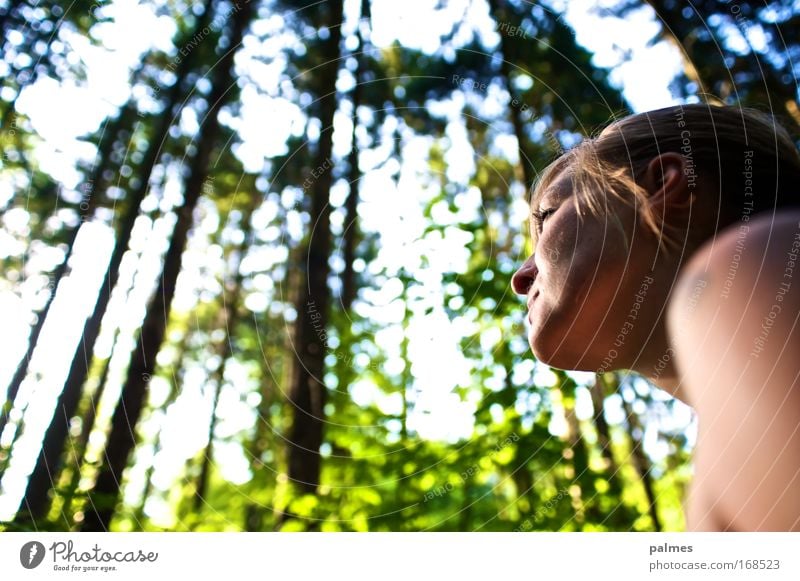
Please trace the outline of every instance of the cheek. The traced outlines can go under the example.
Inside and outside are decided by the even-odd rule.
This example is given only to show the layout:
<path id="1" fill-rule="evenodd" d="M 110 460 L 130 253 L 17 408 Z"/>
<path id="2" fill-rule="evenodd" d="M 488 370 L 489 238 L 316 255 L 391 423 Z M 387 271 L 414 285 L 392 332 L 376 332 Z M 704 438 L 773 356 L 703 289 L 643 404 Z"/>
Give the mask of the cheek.
<path id="1" fill-rule="evenodd" d="M 568 215 L 542 237 L 542 264 L 540 268 L 543 279 L 542 286 L 547 288 L 552 307 L 566 311 L 582 310 L 581 316 L 589 318 L 585 308 L 589 307 L 593 310 L 608 308 L 625 265 L 626 259 L 615 239 L 610 225 L 587 218 L 579 223 L 575 215 Z"/>
<path id="2" fill-rule="evenodd" d="M 563 259 L 549 264 L 550 276 L 542 288 L 542 293 L 537 299 L 531 319 L 531 327 L 528 339 L 534 353 L 541 361 L 561 369 L 596 369 L 600 364 L 595 364 L 596 346 L 608 344 L 609 313 L 614 311 L 614 299 L 619 278 L 615 268 L 598 268 L 603 240 L 588 244 L 590 239 L 583 237 L 567 241 L 562 248 Z"/>
<path id="3" fill-rule="evenodd" d="M 537 265 L 544 281 L 552 287 L 559 288 L 584 270 L 584 263 L 589 262 L 591 258 L 586 256 L 588 243 L 585 227 L 579 226 L 576 216 L 567 214 L 552 222 L 542 234 L 537 252 Z"/>

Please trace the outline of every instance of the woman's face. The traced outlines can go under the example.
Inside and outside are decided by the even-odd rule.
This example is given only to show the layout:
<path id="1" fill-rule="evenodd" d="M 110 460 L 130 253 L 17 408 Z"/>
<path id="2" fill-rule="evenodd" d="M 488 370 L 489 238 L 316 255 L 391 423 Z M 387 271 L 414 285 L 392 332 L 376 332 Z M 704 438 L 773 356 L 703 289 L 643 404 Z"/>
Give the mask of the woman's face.
<path id="1" fill-rule="evenodd" d="M 512 277 L 512 287 L 516 293 L 527 296 L 529 329 L 528 341 L 537 359 L 556 368 L 593 371 L 632 367 L 658 320 L 660 309 L 653 309 L 654 301 L 667 299 L 662 290 L 658 292 L 650 267 L 656 250 L 641 225 L 637 226 L 636 211 L 613 196 L 607 196 L 607 214 L 598 218 L 584 210 L 580 220 L 574 203 L 571 173 L 567 170 L 555 179 L 543 193 L 538 204 L 538 214 L 545 217 L 542 223 L 532 220 L 531 227 L 538 238 L 535 252 Z M 618 219 L 631 242 L 631 250 L 627 251 L 623 235 L 613 218 Z"/>

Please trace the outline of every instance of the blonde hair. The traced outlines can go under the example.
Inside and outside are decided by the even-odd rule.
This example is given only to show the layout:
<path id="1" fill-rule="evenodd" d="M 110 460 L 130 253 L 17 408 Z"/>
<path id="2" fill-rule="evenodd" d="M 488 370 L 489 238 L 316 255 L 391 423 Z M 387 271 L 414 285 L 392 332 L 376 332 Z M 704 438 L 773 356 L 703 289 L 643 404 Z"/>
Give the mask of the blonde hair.
<path id="1" fill-rule="evenodd" d="M 696 195 L 717 195 L 717 230 L 740 219 L 745 213 L 752 214 L 785 206 L 800 204 L 800 153 L 788 132 L 770 116 L 755 109 L 731 106 L 714 106 L 706 104 L 687 104 L 631 115 L 611 123 L 595 137 L 587 138 L 555 160 L 539 175 L 531 196 L 531 207 L 536 213 L 543 193 L 551 183 L 565 172 L 569 172 L 575 194 L 573 201 L 581 216 L 582 208 L 598 217 L 606 216 L 607 195 L 611 195 L 632 207 L 639 206 L 641 219 L 648 228 L 663 241 L 666 249 L 679 244 L 669 236 L 670 224 L 660 224 L 651 205 L 646 203 L 649 195 L 641 183 L 643 173 L 654 158 L 666 152 L 674 152 L 683 155 L 685 175 L 690 189 L 702 184 Z M 622 229 L 622 225 L 616 216 L 609 216 Z M 744 197 L 749 188 L 749 198 Z"/>

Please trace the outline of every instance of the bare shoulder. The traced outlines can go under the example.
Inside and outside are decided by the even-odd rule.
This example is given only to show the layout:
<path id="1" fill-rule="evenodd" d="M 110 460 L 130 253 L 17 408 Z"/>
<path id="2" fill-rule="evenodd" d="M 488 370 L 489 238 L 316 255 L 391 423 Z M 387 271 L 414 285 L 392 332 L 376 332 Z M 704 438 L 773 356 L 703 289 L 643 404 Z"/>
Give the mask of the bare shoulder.
<path id="1" fill-rule="evenodd" d="M 681 389 L 700 416 L 689 527 L 693 529 L 742 530 L 800 530 L 800 209 L 758 216 L 725 230 L 698 250 L 683 268 L 668 308 L 668 328 L 681 378 Z"/>

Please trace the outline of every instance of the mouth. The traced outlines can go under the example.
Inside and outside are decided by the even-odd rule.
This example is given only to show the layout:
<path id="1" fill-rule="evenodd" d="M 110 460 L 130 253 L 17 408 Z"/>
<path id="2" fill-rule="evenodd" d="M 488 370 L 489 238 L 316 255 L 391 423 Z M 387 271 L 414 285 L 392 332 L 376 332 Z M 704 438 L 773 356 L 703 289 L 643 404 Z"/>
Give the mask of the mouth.
<path id="1" fill-rule="evenodd" d="M 530 310 L 535 300 L 538 296 L 541 293 L 537 290 L 533 295 L 528 298 L 527 303 L 528 310 Z"/>
<path id="2" fill-rule="evenodd" d="M 539 291 L 536 291 L 534 294 L 529 297 L 527 302 L 528 316 L 528 320 L 530 323 L 531 319 L 532 309 L 536 299 L 539 295 Z"/>

